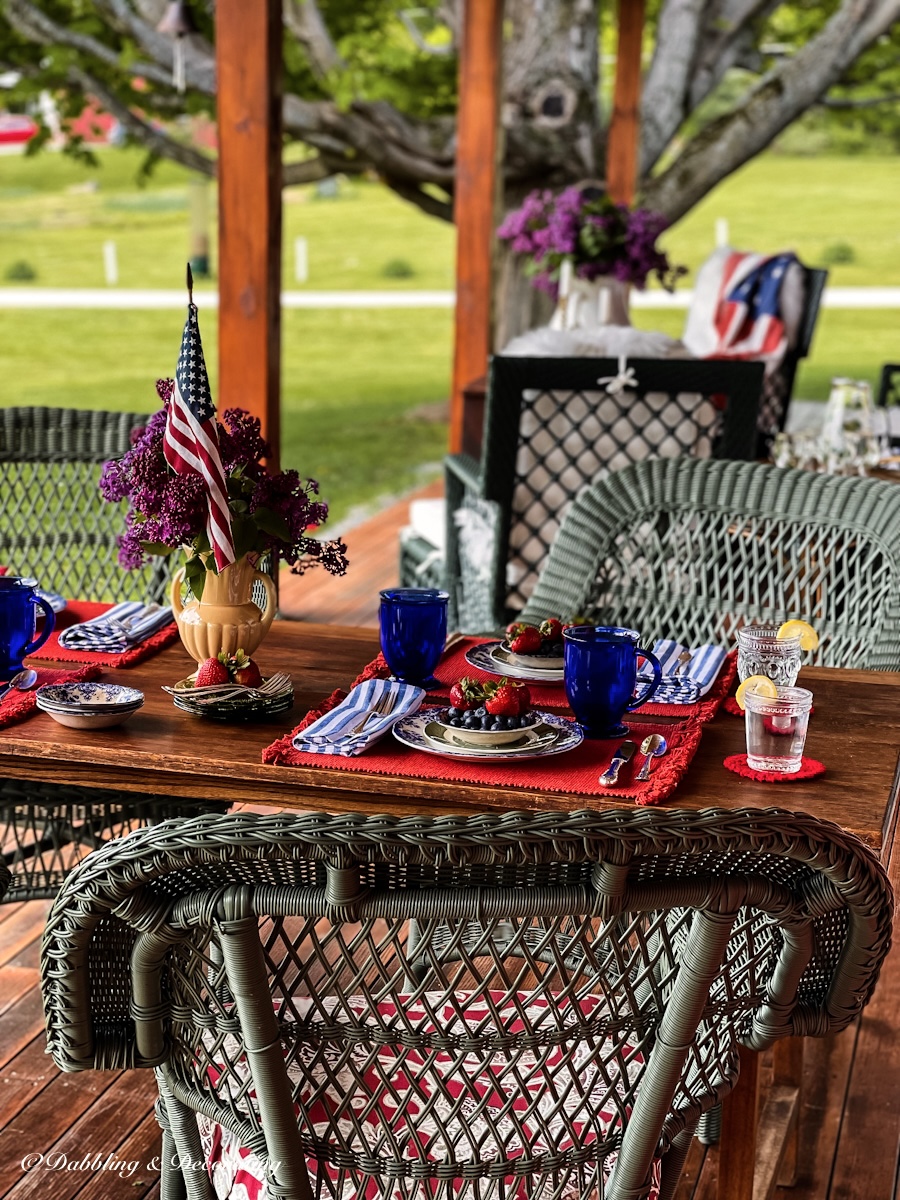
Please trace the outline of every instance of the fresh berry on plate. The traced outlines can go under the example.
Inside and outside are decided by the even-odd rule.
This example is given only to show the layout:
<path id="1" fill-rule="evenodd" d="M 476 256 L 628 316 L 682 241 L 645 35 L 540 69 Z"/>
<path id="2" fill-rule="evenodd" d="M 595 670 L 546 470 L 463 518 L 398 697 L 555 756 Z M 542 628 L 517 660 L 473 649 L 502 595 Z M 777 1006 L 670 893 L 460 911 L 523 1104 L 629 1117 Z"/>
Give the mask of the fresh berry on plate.
<path id="1" fill-rule="evenodd" d="M 486 711 L 493 716 L 517 717 L 526 712 L 530 704 L 530 695 L 527 688 L 523 684 L 503 680 L 485 702 Z"/>
<path id="2" fill-rule="evenodd" d="M 208 658 L 198 669 L 194 683 L 195 688 L 232 682 L 229 671 L 224 659 L 228 656 L 221 655 L 217 657 Z"/>
<path id="3" fill-rule="evenodd" d="M 451 686 L 449 696 L 451 706 L 457 709 L 461 712 L 476 708 L 481 703 L 483 696 L 483 689 L 481 684 L 476 680 L 470 677 L 464 676 Z"/>
<path id="4" fill-rule="evenodd" d="M 243 686 L 257 688 L 263 684 L 263 678 L 258 666 L 242 649 L 238 649 L 228 665 L 234 682 Z"/>
<path id="5" fill-rule="evenodd" d="M 548 618 L 540 625 L 539 630 L 542 640 L 546 643 L 558 643 L 562 641 L 563 625 L 561 621 L 557 618 Z"/>
<path id="6" fill-rule="evenodd" d="M 539 629 L 535 626 L 523 624 L 517 624 L 510 627 L 509 632 L 509 648 L 511 652 L 518 654 L 533 654 L 540 650 L 542 639 Z"/>

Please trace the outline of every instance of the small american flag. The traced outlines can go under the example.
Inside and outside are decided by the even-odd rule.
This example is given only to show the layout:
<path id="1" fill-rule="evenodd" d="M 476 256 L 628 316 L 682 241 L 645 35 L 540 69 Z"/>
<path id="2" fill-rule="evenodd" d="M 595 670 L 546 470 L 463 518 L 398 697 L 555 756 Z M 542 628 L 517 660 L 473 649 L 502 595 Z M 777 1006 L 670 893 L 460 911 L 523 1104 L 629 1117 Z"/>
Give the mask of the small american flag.
<path id="1" fill-rule="evenodd" d="M 205 482 L 209 498 L 207 533 L 218 571 L 236 560 L 231 528 L 231 518 L 227 500 L 227 489 L 219 451 L 216 420 L 201 343 L 196 306 L 190 301 L 176 372 L 175 388 L 168 405 L 163 450 L 167 463 L 178 474 L 198 473 Z"/>
<path id="2" fill-rule="evenodd" d="M 795 260 L 795 256 L 789 253 L 767 256 L 732 252 L 724 264 L 717 307 L 714 319 L 718 343 L 713 353 L 717 357 L 740 359 L 769 358 L 780 360 L 787 348 L 787 336 L 781 310 L 781 290 L 787 270 Z"/>

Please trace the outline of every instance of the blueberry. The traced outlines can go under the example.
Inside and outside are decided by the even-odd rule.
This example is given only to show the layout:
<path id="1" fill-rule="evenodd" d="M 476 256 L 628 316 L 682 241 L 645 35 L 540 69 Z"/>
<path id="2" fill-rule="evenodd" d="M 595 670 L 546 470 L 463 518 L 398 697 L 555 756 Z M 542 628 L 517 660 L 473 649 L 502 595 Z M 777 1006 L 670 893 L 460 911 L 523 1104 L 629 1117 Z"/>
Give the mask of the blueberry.
<path id="1" fill-rule="evenodd" d="M 492 723 L 490 727 L 491 731 L 500 731 L 504 728 L 501 718 L 495 718 Z"/>
<path id="2" fill-rule="evenodd" d="M 474 715 L 478 718 L 482 718 L 487 715 L 487 710 L 483 705 L 478 707 L 474 711 Z"/>
<path id="3" fill-rule="evenodd" d="M 463 725 L 463 721 L 458 717 L 454 717 L 450 719 L 450 725 L 454 727 L 460 727 Z"/>
<path id="4" fill-rule="evenodd" d="M 492 718 L 490 715 L 486 714 L 481 718 L 480 725 L 482 730 L 487 730 L 491 728 Z"/>
<path id="5" fill-rule="evenodd" d="M 453 706 L 450 706 L 447 711 L 447 715 L 451 720 L 454 718 L 459 717 L 460 713 L 460 710 Z"/>
<path id="6" fill-rule="evenodd" d="M 475 723 L 475 718 L 473 713 L 469 709 L 464 715 L 463 720 L 463 726 L 467 728 L 472 728 Z"/>

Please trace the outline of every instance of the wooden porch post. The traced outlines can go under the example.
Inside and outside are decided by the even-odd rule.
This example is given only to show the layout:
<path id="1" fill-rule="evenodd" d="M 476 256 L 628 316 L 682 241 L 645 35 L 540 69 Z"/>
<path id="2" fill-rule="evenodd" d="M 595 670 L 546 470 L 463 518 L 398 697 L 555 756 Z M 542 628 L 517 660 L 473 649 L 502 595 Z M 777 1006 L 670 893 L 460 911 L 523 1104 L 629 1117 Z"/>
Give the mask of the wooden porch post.
<path id="1" fill-rule="evenodd" d="M 498 162 L 500 141 L 499 118 L 503 0 L 466 0 L 463 17 L 463 35 L 460 55 L 455 194 L 454 212 L 457 236 L 455 343 L 450 420 L 450 451 L 461 450 L 463 426 L 463 388 L 485 373 L 491 346 L 492 318 L 492 269 L 499 180 Z"/>
<path id="2" fill-rule="evenodd" d="M 219 221 L 219 363 L 218 410 L 241 406 L 260 418 L 263 434 L 273 448 L 269 466 L 277 467 L 280 447 L 280 340 L 282 32 L 281 0 L 218 0 L 216 11 L 217 104 L 219 152 L 218 189 Z"/>
<path id="3" fill-rule="evenodd" d="M 619 0 L 618 7 L 619 26 L 613 110 L 608 133 L 606 182 L 609 195 L 616 203 L 630 205 L 634 199 L 638 177 L 639 137 L 640 132 L 639 115 L 641 80 L 641 58 L 645 0 Z"/>

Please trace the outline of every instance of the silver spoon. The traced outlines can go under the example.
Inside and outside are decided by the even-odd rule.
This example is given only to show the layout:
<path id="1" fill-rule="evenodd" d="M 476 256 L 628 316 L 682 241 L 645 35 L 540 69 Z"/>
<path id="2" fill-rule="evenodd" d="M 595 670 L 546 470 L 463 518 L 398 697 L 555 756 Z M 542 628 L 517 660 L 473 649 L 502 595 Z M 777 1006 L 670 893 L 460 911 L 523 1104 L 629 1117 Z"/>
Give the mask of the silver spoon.
<path id="1" fill-rule="evenodd" d="M 636 777 L 636 781 L 645 781 L 649 777 L 652 760 L 665 754 L 668 748 L 666 739 L 661 734 L 650 734 L 641 743 L 640 750 L 646 757 Z"/>
<path id="2" fill-rule="evenodd" d="M 36 671 L 32 669 L 23 669 L 16 674 L 4 685 L 0 689 L 0 699 L 8 693 L 12 689 L 26 691 L 31 689 L 37 681 L 38 676 Z"/>

